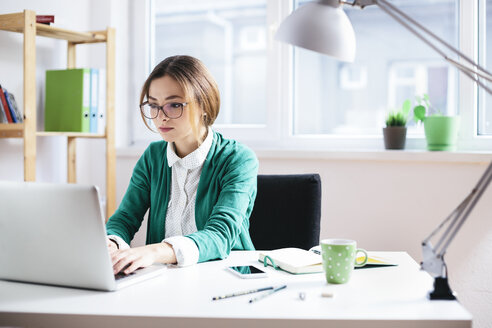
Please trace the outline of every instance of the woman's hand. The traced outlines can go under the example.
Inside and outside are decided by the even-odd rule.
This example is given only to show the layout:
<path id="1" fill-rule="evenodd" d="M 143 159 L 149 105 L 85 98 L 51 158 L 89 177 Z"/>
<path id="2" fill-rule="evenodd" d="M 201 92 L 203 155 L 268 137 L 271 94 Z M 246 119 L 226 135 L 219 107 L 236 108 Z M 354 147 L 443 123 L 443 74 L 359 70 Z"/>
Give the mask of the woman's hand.
<path id="1" fill-rule="evenodd" d="M 155 263 L 176 263 L 176 257 L 173 249 L 171 245 L 167 243 L 158 243 L 124 250 L 117 250 L 111 254 L 114 274 L 121 272 L 125 274 L 129 274 L 140 268 L 147 267 Z"/>
<path id="2" fill-rule="evenodd" d="M 118 250 L 118 247 L 116 243 L 112 240 L 107 237 L 106 238 L 108 250 L 111 255 Z"/>

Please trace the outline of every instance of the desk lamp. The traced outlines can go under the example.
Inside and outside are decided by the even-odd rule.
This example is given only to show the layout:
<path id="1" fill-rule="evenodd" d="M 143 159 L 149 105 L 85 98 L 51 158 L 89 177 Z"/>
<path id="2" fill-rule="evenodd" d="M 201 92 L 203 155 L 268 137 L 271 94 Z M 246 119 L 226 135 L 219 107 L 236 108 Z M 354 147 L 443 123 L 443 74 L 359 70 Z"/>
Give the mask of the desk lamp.
<path id="1" fill-rule="evenodd" d="M 492 74 L 476 63 L 471 59 L 424 27 L 386 0 L 355 0 L 351 1 L 337 0 L 320 0 L 302 5 L 285 19 L 278 28 L 275 38 L 280 41 L 334 57 L 343 61 L 352 62 L 355 57 L 355 35 L 352 25 L 342 8 L 343 4 L 362 8 L 371 5 L 376 5 L 408 30 L 433 49 L 449 63 L 471 79 L 491 95 L 492 91 L 482 80 L 492 82 Z M 451 214 L 422 242 L 423 260 L 420 267 L 434 277 L 434 290 L 428 295 L 431 300 L 442 299 L 453 300 L 455 297 L 448 284 L 446 265 L 444 259 L 445 252 L 492 179 L 492 161 L 473 190 Z M 429 240 L 440 232 L 442 233 L 434 248 Z M 446 54 L 445 49 L 461 59 L 455 61 Z"/>

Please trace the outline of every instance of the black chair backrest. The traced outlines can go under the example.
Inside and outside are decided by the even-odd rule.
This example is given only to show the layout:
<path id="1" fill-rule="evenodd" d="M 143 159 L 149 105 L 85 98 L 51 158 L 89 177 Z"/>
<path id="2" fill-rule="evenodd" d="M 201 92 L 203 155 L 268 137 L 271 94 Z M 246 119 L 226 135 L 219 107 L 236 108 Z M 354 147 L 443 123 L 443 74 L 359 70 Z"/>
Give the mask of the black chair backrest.
<path id="1" fill-rule="evenodd" d="M 321 180 L 319 174 L 301 174 L 297 175 L 258 175 L 257 195 L 255 203 L 250 219 L 250 235 L 256 250 L 269 250 L 287 247 L 295 247 L 307 249 L 319 244 L 321 208 Z"/>

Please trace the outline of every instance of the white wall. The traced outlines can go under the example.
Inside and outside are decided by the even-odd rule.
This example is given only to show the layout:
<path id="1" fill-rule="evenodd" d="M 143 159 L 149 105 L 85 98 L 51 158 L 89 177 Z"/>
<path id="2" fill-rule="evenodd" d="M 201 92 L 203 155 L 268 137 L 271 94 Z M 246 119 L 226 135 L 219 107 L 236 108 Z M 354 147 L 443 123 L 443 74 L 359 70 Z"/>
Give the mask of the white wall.
<path id="1" fill-rule="evenodd" d="M 405 250 L 417 260 L 421 260 L 420 241 L 461 202 L 474 185 L 486 166 L 485 161 L 460 162 L 428 160 L 395 161 L 383 159 L 311 158 L 273 158 L 260 154 L 260 173 L 295 173 L 316 172 L 321 175 L 323 187 L 323 197 L 321 237 L 344 237 L 356 239 L 360 247 L 370 250 Z M 489 327 L 492 320 L 492 280 L 490 258 L 492 250 L 492 190 L 488 190 L 449 250 L 447 260 L 452 288 L 457 291 L 461 302 L 474 316 L 474 326 L 481 328 Z M 75 30 L 99 30 L 110 24 L 117 28 L 116 129 L 118 146 L 126 143 L 127 137 L 127 121 L 124 117 L 128 110 L 127 103 L 135 102 L 126 98 L 132 77 L 130 68 L 128 29 L 128 5 L 132 1 L 101 0 L 77 1 L 45 0 L 1 1 L 0 13 L 20 12 L 24 9 L 33 9 L 39 14 L 55 14 L 57 24 Z M 14 93 L 22 108 L 22 39 L 20 34 L 0 31 L 0 83 Z M 62 138 L 44 137 L 38 139 L 37 177 L 39 181 L 61 182 L 66 180 L 66 141 Z M 78 182 L 97 184 L 104 190 L 104 140 L 78 140 Z M 39 128 L 42 129 L 42 113 L 44 70 L 54 68 L 63 68 L 66 64 L 66 42 L 37 37 L 37 83 Z M 22 140 L 0 138 L 0 180 L 23 180 Z M 119 203 L 126 188 L 137 156 L 127 156 L 120 152 L 117 161 L 117 197 Z M 104 48 L 92 45 L 77 48 L 77 66 L 103 67 Z"/>

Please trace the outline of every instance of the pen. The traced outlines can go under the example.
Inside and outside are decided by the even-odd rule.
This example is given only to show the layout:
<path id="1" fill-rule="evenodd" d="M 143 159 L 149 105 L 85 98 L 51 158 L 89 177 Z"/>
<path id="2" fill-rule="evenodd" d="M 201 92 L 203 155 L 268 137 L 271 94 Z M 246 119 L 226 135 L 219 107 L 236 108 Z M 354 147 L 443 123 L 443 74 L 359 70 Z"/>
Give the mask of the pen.
<path id="1" fill-rule="evenodd" d="M 249 303 L 252 303 L 262 299 L 270 295 L 287 287 L 288 286 L 285 285 L 275 288 L 272 290 L 257 297 L 250 300 L 249 299 Z"/>
<path id="2" fill-rule="evenodd" d="M 235 293 L 229 294 L 222 296 L 217 296 L 212 298 L 212 300 L 218 300 L 232 297 L 244 295 L 254 293 L 263 291 L 267 290 L 271 290 L 275 288 L 272 285 L 271 287 L 267 287 L 251 290 L 244 291 Z"/>

